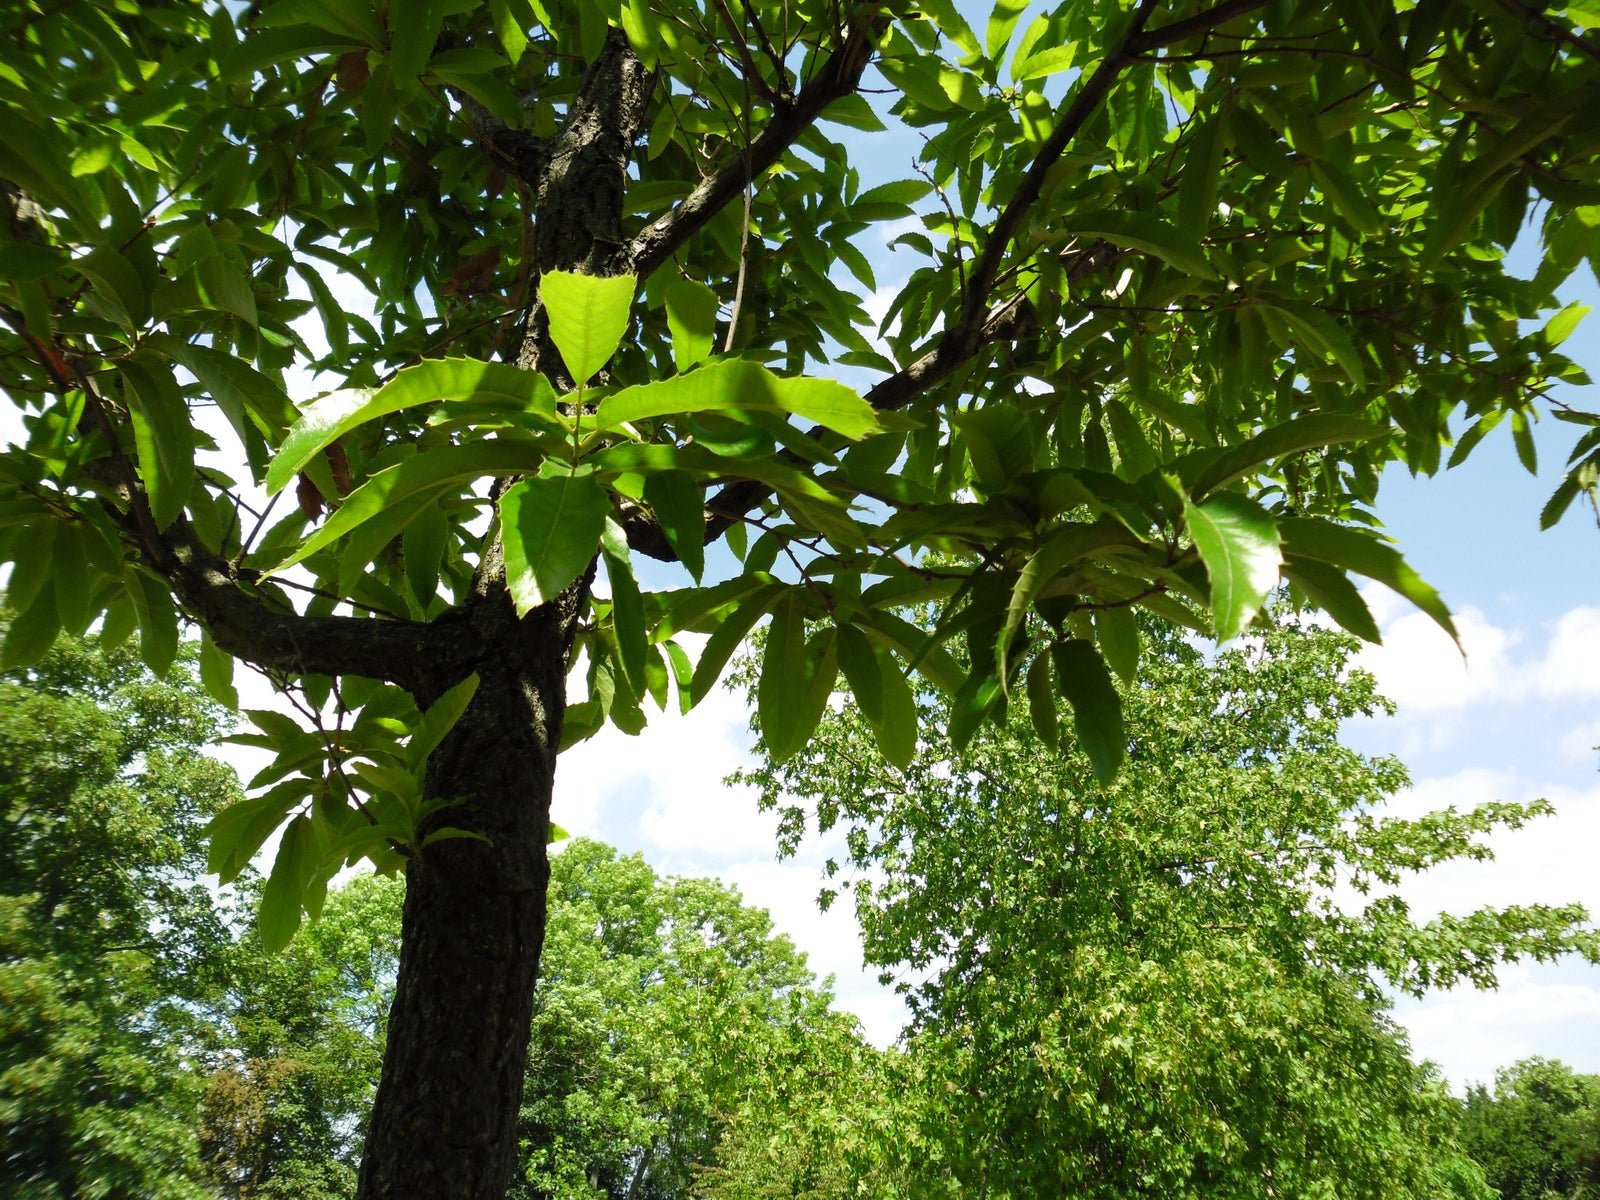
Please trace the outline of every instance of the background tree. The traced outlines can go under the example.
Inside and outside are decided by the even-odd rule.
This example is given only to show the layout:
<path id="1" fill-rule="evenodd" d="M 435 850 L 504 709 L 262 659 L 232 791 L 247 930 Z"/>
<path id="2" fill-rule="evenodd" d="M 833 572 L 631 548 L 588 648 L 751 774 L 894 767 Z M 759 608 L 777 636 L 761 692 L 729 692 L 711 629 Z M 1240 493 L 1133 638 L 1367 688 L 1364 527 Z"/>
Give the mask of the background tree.
<path id="1" fill-rule="evenodd" d="M 895 762 L 907 761 L 912 693 L 926 685 L 954 693 L 958 744 L 1028 676 L 1063 693 L 1104 778 L 1115 773 L 1123 743 L 1102 657 L 1121 659 L 1132 607 L 1230 638 L 1283 574 L 1358 634 L 1377 633 L 1346 571 L 1390 582 L 1449 627 L 1444 605 L 1366 525 L 1384 463 L 1435 471 L 1457 429 L 1454 458 L 1504 422 L 1531 463 L 1531 419 L 1549 405 L 1547 387 L 1582 375 L 1556 348 L 1582 313 L 1555 309 L 1554 288 L 1592 252 L 1600 140 L 1591 123 L 1600 65 L 1588 4 L 1062 0 L 1033 18 L 1002 0 L 977 32 L 951 3 L 824 5 L 801 0 L 487 0 L 400 6 L 367 0 L 49 5 L 30 0 L 1 14 L 0 385 L 22 409 L 26 438 L 0 459 L 1 557 L 15 564 L 7 662 L 21 666 L 104 612 L 110 643 L 134 629 L 158 673 L 172 659 L 180 616 L 204 628 L 203 674 L 226 697 L 233 656 L 273 673 L 303 707 L 303 723 L 259 718 L 279 766 L 214 832 L 213 864 L 231 875 L 281 826 L 261 927 L 278 944 L 352 858 L 407 869 L 407 905 L 395 1006 L 362 1176 L 365 1196 L 501 1196 L 511 1173 L 544 906 L 548 812 L 558 747 L 609 722 L 635 730 L 649 701 L 703 697 L 744 632 L 772 613 L 760 720 L 777 754 L 802 744 L 842 669 Z M 891 87 L 893 114 L 925 134 L 917 178 L 864 179 L 885 135 L 862 80 Z M 910 278 L 893 296 L 881 345 L 856 292 L 875 287 L 871 239 L 909 219 Z M 707 542 L 725 542 L 740 565 L 729 582 L 640 595 L 631 554 L 675 560 L 700 582 Z M 292 365 L 346 385 L 300 417 L 282 387 Z M 764 361 L 794 372 L 851 364 L 872 372 L 864 402 L 835 384 L 768 374 Z M 1500 263 L 1532 212 L 1540 222 L 1541 264 L 1523 280 Z M 1596 429 L 1546 519 L 1594 484 Z M 372 297 L 370 320 L 334 297 L 329 268 Z M 296 488 L 298 507 L 271 518 L 253 484 Z M 945 614 L 930 634 L 897 610 L 932 598 Z M 716 631 L 693 666 L 674 637 Z M 588 675 L 568 706 L 567 673 L 580 660 Z M 960 631 L 969 650 L 959 666 L 942 643 Z"/>
<path id="2" fill-rule="evenodd" d="M 517 1196 L 683 1199 L 698 1194 L 699 1172 L 723 1162 L 723 1132 L 745 1107 L 786 1109 L 778 1081 L 789 1071 L 839 1069 L 833 1058 L 867 1054 L 854 1018 L 831 1009 L 831 992 L 817 981 L 787 938 L 774 932 L 767 912 L 743 905 L 736 890 L 707 879 L 659 879 L 638 855 L 624 856 L 599 843 L 579 838 L 554 857 L 545 975 L 537 996 L 530 1057 L 545 1067 L 530 1074 L 519 1126 L 526 1149 L 525 1179 L 511 1189 Z"/>
<path id="3" fill-rule="evenodd" d="M 920 1067 L 922 1100 L 901 1118 L 917 1133 L 895 1147 L 923 1194 L 1031 1196 L 1484 1196 L 1482 1177 L 1454 1144 L 1455 1105 L 1428 1072 L 1411 1064 L 1381 989 L 1492 983 L 1498 961 L 1573 952 L 1600 959 L 1600 942 L 1580 907 L 1522 907 L 1416 921 L 1389 891 L 1404 873 L 1462 857 L 1487 857 L 1484 835 L 1540 815 L 1546 805 L 1493 804 L 1404 821 L 1374 811 L 1407 780 L 1398 761 L 1363 757 L 1337 743 L 1340 722 L 1384 708 L 1370 677 L 1349 667 L 1353 640 L 1327 631 L 1279 625 L 1211 662 L 1188 641 L 1144 629 L 1149 645 L 1139 683 L 1124 687 L 1129 764 L 1107 785 L 1045 691 L 957 757 L 947 739 L 960 714 L 935 695 L 919 696 L 926 735 L 912 764 L 892 768 L 872 753 L 873 725 L 854 707 L 825 715 L 807 749 L 742 776 L 782 811 L 785 842 L 792 849 L 809 824 L 845 830 L 868 960 L 923 981 L 903 984 L 916 1021 L 908 1053 Z"/>
<path id="4" fill-rule="evenodd" d="M 187 665 L 175 666 L 165 682 L 156 680 L 127 648 L 108 651 L 91 641 L 62 641 L 32 668 L 0 673 L 0 1192 L 42 1199 L 141 1195 L 163 1200 L 201 1197 L 193 1114 L 198 1093 L 193 1068 L 203 1042 L 196 1008 L 217 986 L 229 939 L 223 915 L 200 876 L 205 864 L 202 831 L 207 819 L 242 795 L 232 770 L 201 752 L 221 731 L 221 710 L 200 694 Z"/>
<path id="5" fill-rule="evenodd" d="M 209 1010 L 209 1067 L 200 1114 L 201 1149 L 208 1182 L 218 1195 L 243 1200 L 341 1200 L 354 1194 L 361 1140 L 376 1085 L 399 951 L 402 890 L 396 880 L 359 874 L 331 890 L 318 921 L 279 954 L 263 950 L 255 921 L 245 923 L 227 953 L 229 986 Z"/>
<path id="6" fill-rule="evenodd" d="M 1577 1074 L 1562 1063 L 1530 1058 L 1498 1072 L 1493 1090 L 1479 1085 L 1468 1090 L 1461 1139 L 1465 1148 L 1482 1166 L 1490 1184 L 1504 1200 L 1579 1200 L 1600 1195 L 1600 1076 Z"/>

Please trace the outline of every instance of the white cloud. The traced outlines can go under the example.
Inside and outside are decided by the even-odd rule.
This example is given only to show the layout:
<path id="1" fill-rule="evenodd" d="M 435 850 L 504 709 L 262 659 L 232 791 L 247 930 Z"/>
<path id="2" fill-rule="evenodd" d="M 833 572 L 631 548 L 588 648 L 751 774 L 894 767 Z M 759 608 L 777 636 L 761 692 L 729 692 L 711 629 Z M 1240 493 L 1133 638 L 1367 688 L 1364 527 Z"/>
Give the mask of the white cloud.
<path id="1" fill-rule="evenodd" d="M 1493 624 L 1479 609 L 1469 607 L 1454 616 L 1461 639 L 1462 649 L 1426 614 L 1413 610 L 1402 610 L 1404 615 L 1393 616 L 1395 606 L 1387 589 L 1372 589 L 1366 596 L 1382 626 L 1383 644 L 1363 647 L 1355 663 L 1377 677 L 1382 691 L 1406 711 L 1456 709 L 1502 690 L 1510 670 L 1507 651 L 1518 643 L 1518 636 Z"/>
<path id="2" fill-rule="evenodd" d="M 1536 665 L 1534 683 L 1539 695 L 1554 698 L 1600 697 L 1600 608 L 1581 606 L 1564 613 L 1555 623 L 1546 654 Z"/>
<path id="3" fill-rule="evenodd" d="M 1476 607 L 1466 607 L 1454 616 L 1462 649 L 1427 615 L 1411 608 L 1386 588 L 1373 587 L 1362 592 L 1382 629 L 1383 644 L 1363 647 L 1355 662 L 1376 676 L 1384 693 L 1398 704 L 1403 715 L 1461 709 L 1486 700 L 1580 699 L 1600 696 L 1600 607 L 1578 606 L 1561 615 L 1535 640 L 1522 631 L 1498 626 Z M 1543 642 L 1543 653 L 1513 657 L 1513 651 L 1533 640 Z"/>
<path id="4" fill-rule="evenodd" d="M 1418 999 L 1404 998 L 1397 1002 L 1394 1015 L 1410 1032 L 1414 1057 L 1439 1062 L 1454 1091 L 1461 1093 L 1472 1083 L 1491 1084 L 1497 1069 L 1533 1055 L 1558 1058 L 1581 1073 L 1600 1073 L 1600 1039 L 1594 1036 L 1594 1022 L 1600 1011 L 1600 987 L 1591 968 L 1584 978 L 1582 967 L 1521 965 L 1502 971 L 1501 986 L 1492 992 L 1461 988 Z"/>
<path id="5" fill-rule="evenodd" d="M 1600 717 L 1580 723 L 1569 730 L 1561 737 L 1560 747 L 1563 758 L 1570 762 L 1593 765 L 1600 760 L 1597 750 L 1600 746 Z"/>
<path id="6" fill-rule="evenodd" d="M 624 802 L 641 806 L 637 829 L 649 856 L 674 870 L 684 870 L 683 862 L 715 863 L 760 852 L 775 853 L 777 817 L 759 811 L 751 791 L 725 787 L 721 780 L 747 760 L 751 738 L 743 699 L 727 689 L 716 688 L 688 715 L 650 710 L 647 728 L 634 738 L 610 728 L 562 754 L 557 774 L 553 819 L 574 833 L 601 834 L 608 806 Z"/>

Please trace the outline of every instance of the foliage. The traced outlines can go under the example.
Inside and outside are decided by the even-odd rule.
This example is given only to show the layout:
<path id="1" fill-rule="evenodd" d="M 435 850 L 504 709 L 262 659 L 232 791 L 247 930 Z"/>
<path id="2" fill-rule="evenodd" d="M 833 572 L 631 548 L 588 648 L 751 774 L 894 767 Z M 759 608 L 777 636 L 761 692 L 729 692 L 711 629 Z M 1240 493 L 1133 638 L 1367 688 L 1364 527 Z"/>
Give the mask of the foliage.
<path id="1" fill-rule="evenodd" d="M 745 1111 L 792 1112 L 784 1097 L 787 1076 L 824 1071 L 846 1077 L 844 1064 L 873 1054 L 861 1042 L 852 1018 L 839 1014 L 785 936 L 775 935 L 766 911 L 742 905 L 736 890 L 705 879 L 660 879 L 637 855 L 624 857 L 602 844 L 578 839 L 553 858 L 551 920 L 529 1054 L 532 1065 L 522 1107 L 521 1140 L 528 1153 L 525 1180 L 512 1188 L 518 1197 L 685 1197 L 703 1194 L 695 1181 L 703 1169 L 723 1164 L 723 1131 Z"/>
<path id="2" fill-rule="evenodd" d="M 1482 1165 L 1489 1182 L 1503 1200 L 1579 1200 L 1600 1195 L 1600 1076 L 1577 1074 L 1562 1063 L 1537 1058 L 1525 1060 L 1498 1072 L 1493 1091 L 1478 1084 L 1468 1091 L 1461 1134 L 1463 1146 Z"/>
<path id="3" fill-rule="evenodd" d="M 1129 765 L 1112 785 L 1101 784 L 1073 732 L 1059 731 L 1059 753 L 1046 752 L 1025 713 L 953 756 L 947 732 L 960 716 L 935 695 L 919 696 L 926 735 L 907 768 L 890 768 L 871 752 L 872 724 L 854 707 L 826 715 L 810 747 L 782 764 L 768 760 L 744 777 L 783 811 L 784 842 L 792 849 L 813 817 L 820 830 L 844 828 L 868 959 L 923 981 L 904 985 L 916 1019 L 910 1051 L 929 1079 L 902 1153 L 929 1170 L 921 1192 L 1018 1196 L 1482 1195 L 1473 1170 L 1449 1144 L 1452 1107 L 1439 1085 L 1407 1061 L 1405 1043 L 1384 1014 L 1383 984 L 1413 991 L 1465 981 L 1487 986 L 1499 960 L 1576 951 L 1600 958 L 1600 944 L 1580 908 L 1509 908 L 1417 922 L 1389 892 L 1402 874 L 1461 857 L 1487 857 L 1484 835 L 1546 812 L 1546 805 L 1494 804 L 1403 821 L 1375 811 L 1407 779 L 1399 762 L 1364 758 L 1337 743 L 1340 722 L 1382 707 L 1369 676 L 1349 670 L 1350 640 L 1328 632 L 1283 625 L 1209 662 L 1191 643 L 1142 629 L 1150 648 L 1138 684 L 1124 686 Z"/>
<path id="4" fill-rule="evenodd" d="M 5 390 L 25 409 L 28 441 L 6 454 L 5 546 L 22 586 L 7 657 L 20 664 L 105 610 L 117 632 L 138 626 L 157 670 L 170 658 L 178 610 L 210 629 L 209 678 L 226 695 L 229 653 L 296 675 L 318 706 L 336 674 L 378 675 L 426 696 L 404 639 L 469 596 L 481 533 L 478 479 L 521 479 L 498 492 L 508 589 L 524 612 L 578 585 L 605 542 L 613 599 L 593 601 L 587 697 L 568 716 L 569 740 L 611 720 L 629 730 L 690 671 L 674 635 L 780 617 L 763 726 L 775 751 L 798 747 L 840 665 L 871 711 L 908 668 L 955 687 L 940 644 L 959 627 L 972 631 L 959 732 L 996 711 L 1029 665 L 1075 706 L 1109 698 L 1076 682 L 1108 648 L 1091 612 L 1133 604 L 1227 638 L 1250 620 L 1281 570 L 1351 630 L 1373 631 L 1345 571 L 1390 581 L 1450 627 L 1444 607 L 1378 538 L 1342 522 L 1365 522 L 1385 461 L 1431 473 L 1459 430 L 1453 461 L 1504 421 L 1531 462 L 1530 423 L 1549 383 L 1583 376 L 1557 348 L 1583 314 L 1570 308 L 1530 327 L 1593 243 L 1600 143 L 1582 121 L 1600 79 L 1582 5 L 1545 14 L 1485 5 L 1062 4 L 1015 35 L 1021 10 L 997 6 L 980 39 L 954 7 L 791 12 L 749 10 L 732 47 L 719 7 L 448 4 L 391 27 L 380 7 L 283 1 L 259 10 L 152 5 L 11 13 L 7 36 Z M 275 789 L 223 838 L 235 862 L 293 816 L 278 887 L 311 903 L 342 860 L 418 846 L 417 775 L 394 742 L 419 719 L 409 700 L 363 683 L 340 706 L 376 714 L 328 738 L 263 718 L 262 742 L 281 756 Z M 642 149 L 616 212 L 622 249 L 558 243 L 545 162 L 582 135 L 576 114 L 602 85 L 621 89 Z M 918 177 L 865 188 L 851 156 L 882 123 L 854 92 L 869 57 L 897 92 L 895 115 L 927 133 Z M 733 535 L 737 583 L 639 595 L 627 546 L 700 566 L 705 536 Z M 874 288 L 869 238 L 913 221 L 895 244 L 915 264 L 874 344 L 853 281 Z M 344 603 L 367 616 L 298 639 L 281 569 L 299 561 L 312 573 L 315 614 Z M 250 478 L 277 490 L 299 477 L 303 508 L 276 522 L 240 520 Z M 1544 256 L 1533 279 L 1510 277 L 1500 260 L 1531 212 L 1540 214 Z M 297 362 L 346 382 L 297 418 L 281 376 Z M 834 383 L 791 376 L 836 360 L 878 371 L 865 403 Z M 529 304 L 534 335 L 520 353 L 557 383 L 492 362 Z M 1105 778 L 1117 765 L 1114 718 L 1079 723 Z M 895 607 L 935 596 L 948 608 L 933 636 L 911 632 Z M 371 294 L 372 320 L 335 301 L 323 275 L 330 266 Z M 601 75 L 636 59 L 656 72 L 640 97 Z M 218 436 L 233 443 L 245 470 L 192 467 Z M 592 416 L 558 396 L 604 369 Z M 967 549 L 950 571 L 918 568 L 923 547 Z M 719 305 L 745 317 L 713 356 Z M 724 660 L 708 653 L 689 695 L 702 695 Z M 190 419 L 204 401 L 226 418 L 214 431 Z M 436 645 L 453 683 L 471 664 Z M 803 581 L 768 574 L 786 550 Z M 709 526 L 700 493 L 723 482 Z"/>
<path id="5" fill-rule="evenodd" d="M 199 1034 L 192 1007 L 215 987 L 228 934 L 222 914 L 199 878 L 205 864 L 201 832 L 207 819 L 240 796 L 233 771 L 199 752 L 220 732 L 220 711 L 200 695 L 187 663 L 157 682 L 127 649 L 108 649 L 91 640 L 61 642 L 34 667 L 0 676 L 0 1192 L 31 1197 L 147 1196 L 161 1200 L 201 1196 L 192 1121 L 196 1095 L 191 1068 Z"/>
<path id="6" fill-rule="evenodd" d="M 1540 414 L 1595 424 L 1549 391 L 1585 375 L 1559 348 L 1584 315 L 1555 292 L 1589 258 L 1600 216 L 1599 57 L 1592 0 L 1541 6 L 1486 0 L 1061 0 L 1036 15 L 999 0 L 976 30 L 949 0 L 824 6 L 809 0 L 492 0 L 29 3 L 0 14 L 0 387 L 18 408 L 25 435 L 0 455 L 0 549 L 17 611 L 0 656 L 20 668 L 103 615 L 110 645 L 137 630 L 144 661 L 164 672 L 185 619 L 203 628 L 202 678 L 230 703 L 235 658 L 273 672 L 302 715 L 250 714 L 273 763 L 213 829 L 212 866 L 231 877 L 280 829 L 260 931 L 281 946 L 343 867 L 365 858 L 390 871 L 425 857 L 450 881 L 413 910 L 415 993 L 403 975 L 392 1055 L 432 1058 L 421 1014 L 479 985 L 517 1011 L 484 1027 L 520 1029 L 540 944 L 520 864 L 542 860 L 555 749 L 609 724 L 636 732 L 649 707 L 704 697 L 743 635 L 771 614 L 760 721 L 778 757 L 802 748 L 841 672 L 893 763 L 908 762 L 910 696 L 926 687 L 948 691 L 958 749 L 1023 687 L 1059 694 L 1103 784 L 1120 768 L 1124 727 L 1107 666 L 1131 673 L 1130 610 L 1226 638 L 1248 625 L 1280 577 L 1357 634 L 1377 636 L 1350 574 L 1387 582 L 1452 630 L 1445 604 L 1370 527 L 1385 463 L 1433 474 L 1503 424 L 1531 468 Z M 402 1115 L 422 1113 L 415 1085 L 397 1092 L 377 1170 L 427 1192 Z M 445 899 L 476 887 L 508 950 L 469 956 Z M 1546 520 L 1595 487 L 1596 433 L 1589 427 Z M 897 158 L 882 108 L 924 138 L 915 167 L 878 169 Z M 469 1120 L 469 1070 L 418 1121 Z M 679 562 L 696 586 L 641 584 L 637 555 Z M 897 247 L 885 321 L 867 316 L 886 237 Z M 1540 261 L 1525 280 L 1502 261 L 1533 219 Z M 501 1192 L 512 1125 L 505 1111 L 481 1187 Z M 291 370 L 334 385 L 302 413 L 287 396 Z M 732 579 L 706 578 L 708 542 L 738 562 Z M 940 606 L 932 626 L 907 621 L 908 605 Z M 681 634 L 712 634 L 693 664 Z M 286 515 L 260 500 L 294 484 Z M 861 395 L 823 375 L 861 371 Z M 482 1041 L 485 1072 L 511 1047 Z M 587 664 L 569 705 L 564 670 Z"/>
<path id="7" fill-rule="evenodd" d="M 397 881 L 362 874 L 331 890 L 319 921 L 278 954 L 263 951 L 256 929 L 247 925 L 228 951 L 230 986 L 210 1014 L 212 1052 L 199 1119 L 201 1148 L 208 1182 L 219 1196 L 249 1200 L 338 1200 L 353 1194 L 360 1140 L 376 1083 L 399 949 L 401 889 Z"/>

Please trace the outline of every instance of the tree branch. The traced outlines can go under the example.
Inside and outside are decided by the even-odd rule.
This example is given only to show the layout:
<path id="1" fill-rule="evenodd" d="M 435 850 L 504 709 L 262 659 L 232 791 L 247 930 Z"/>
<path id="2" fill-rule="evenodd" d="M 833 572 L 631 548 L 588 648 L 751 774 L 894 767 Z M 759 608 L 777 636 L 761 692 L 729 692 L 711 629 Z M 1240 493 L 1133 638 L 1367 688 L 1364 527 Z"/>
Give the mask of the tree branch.
<path id="1" fill-rule="evenodd" d="M 706 179 L 675 208 L 658 218 L 633 238 L 625 254 L 630 270 L 642 280 L 670 258 L 688 239 L 705 226 L 752 181 L 778 162 L 785 151 L 811 127 L 829 104 L 856 91 L 873 50 L 876 33 L 883 18 L 873 16 L 854 23 L 844 42 L 791 103 L 775 110 L 760 134 L 750 145 L 747 153 L 736 155 Z"/>
<path id="2" fill-rule="evenodd" d="M 1267 6 L 1268 0 L 1226 0 L 1226 2 L 1188 18 L 1137 34 L 1126 48 L 1129 53 L 1141 53 L 1206 33 L 1234 18 L 1249 14 Z"/>
<path id="3" fill-rule="evenodd" d="M 83 391 L 86 421 L 93 421 L 107 441 L 110 458 L 96 460 L 121 506 L 108 497 L 101 501 L 124 535 L 139 551 L 143 567 L 166 582 L 187 614 L 205 628 L 218 648 L 259 667 L 295 674 L 355 674 L 397 683 L 420 696 L 429 694 L 431 677 L 467 675 L 480 651 L 478 635 L 467 621 L 443 619 L 433 623 L 331 616 L 308 616 L 277 607 L 249 588 L 259 574 L 239 571 L 204 545 L 181 516 L 163 531 L 157 528 L 136 469 L 121 448 L 111 410 L 91 379 L 62 353 L 33 336 L 16 312 L 0 307 L 0 317 L 35 346 L 58 392 Z"/>
<path id="4" fill-rule="evenodd" d="M 947 345 L 961 360 L 972 356 L 978 347 L 983 315 L 991 304 L 990 295 L 1001 265 L 1025 216 L 1041 194 L 1045 177 L 1102 102 L 1136 51 L 1134 43 L 1159 0 L 1141 0 L 1126 28 L 1097 67 L 1078 87 L 1009 200 L 995 221 L 967 280 L 960 313 L 953 327 L 941 339 L 940 350 Z"/>

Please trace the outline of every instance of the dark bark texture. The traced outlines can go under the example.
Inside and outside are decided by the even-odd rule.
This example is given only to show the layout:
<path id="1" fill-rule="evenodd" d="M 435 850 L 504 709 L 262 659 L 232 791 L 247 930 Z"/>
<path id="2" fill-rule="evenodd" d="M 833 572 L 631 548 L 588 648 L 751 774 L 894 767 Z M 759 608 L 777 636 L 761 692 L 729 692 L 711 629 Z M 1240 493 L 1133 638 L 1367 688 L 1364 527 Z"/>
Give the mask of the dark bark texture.
<path id="1" fill-rule="evenodd" d="M 506 1192 L 519 1158 L 516 1132 L 546 914 L 549 813 L 565 703 L 568 660 L 594 568 L 554 601 L 518 619 L 506 588 L 501 542 L 491 529 L 459 641 L 476 648 L 479 684 L 469 708 L 429 760 L 425 794 L 460 801 L 435 815 L 431 823 L 482 835 L 435 842 L 408 865 L 400 965 L 382 1073 L 366 1144 L 358 1193 L 359 1200 L 497 1200 Z M 652 79 L 615 30 L 581 83 L 562 132 L 553 140 L 536 191 L 537 266 L 608 275 L 626 269 L 620 228 L 627 167 L 646 109 Z M 518 365 L 561 377 L 538 304 L 531 309 Z M 443 659 L 436 676 L 415 690 L 424 704 L 466 673 Z"/>
<path id="2" fill-rule="evenodd" d="M 582 580 L 554 602 L 519 620 L 498 577 L 472 610 L 472 621 L 494 652 L 478 665 L 479 685 L 469 708 L 429 761 L 427 794 L 461 801 L 434 816 L 432 823 L 471 831 L 485 840 L 455 838 L 430 845 L 408 867 L 400 965 L 382 1077 L 370 1125 L 358 1196 L 365 1200 L 407 1197 L 476 1199 L 503 1196 L 518 1160 L 516 1132 L 538 966 L 544 933 L 549 813 L 564 705 L 567 658 L 589 581 Z"/>

